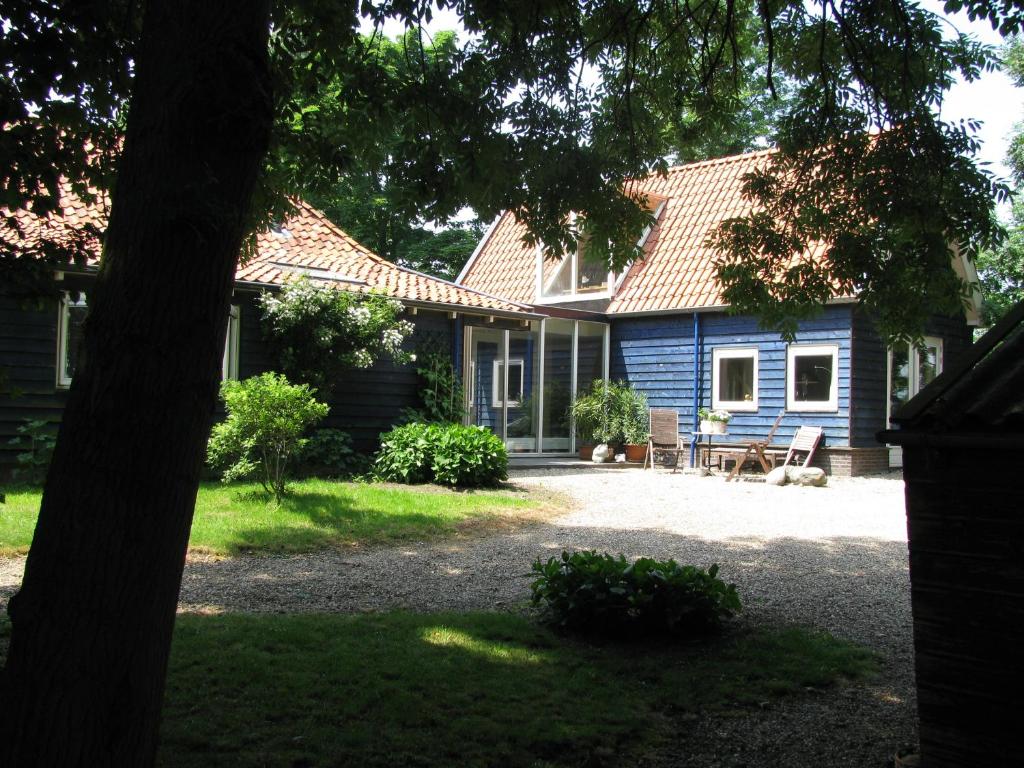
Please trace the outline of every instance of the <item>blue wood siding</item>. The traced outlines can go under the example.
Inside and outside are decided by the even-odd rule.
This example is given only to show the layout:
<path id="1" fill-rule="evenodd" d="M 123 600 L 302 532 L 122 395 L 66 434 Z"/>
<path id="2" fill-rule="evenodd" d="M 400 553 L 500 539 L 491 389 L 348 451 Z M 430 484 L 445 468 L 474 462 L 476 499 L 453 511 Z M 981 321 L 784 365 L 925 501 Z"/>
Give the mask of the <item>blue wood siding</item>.
<path id="1" fill-rule="evenodd" d="M 8 444 L 26 419 L 44 419 L 58 425 L 66 401 L 67 391 L 56 386 L 58 302 L 48 300 L 41 308 L 25 307 L 7 297 L 0 296 L 0 366 L 7 378 L 6 390 L 0 393 L 0 476 L 4 476 L 14 465 L 19 448 Z M 322 425 L 349 431 L 358 450 L 376 450 L 379 435 L 399 421 L 404 407 L 417 407 L 419 383 L 414 365 L 399 366 L 383 361 L 366 370 L 352 370 L 344 373 L 330 401 L 331 410 Z M 237 293 L 232 302 L 240 307 L 239 345 L 239 377 L 246 378 L 274 368 L 274 362 L 262 337 L 256 294 Z M 421 351 L 439 350 L 452 354 L 453 323 L 444 312 L 422 312 L 409 318 L 416 328 L 410 349 Z"/>
<path id="2" fill-rule="evenodd" d="M 0 375 L 3 379 L 3 388 L 0 392 L 0 478 L 15 465 L 20 448 L 9 444 L 12 439 L 18 437 L 17 429 L 27 420 L 44 420 L 52 423 L 55 432 L 66 401 L 67 391 L 56 386 L 57 333 L 59 304 L 56 300 L 46 300 L 39 306 L 24 306 L 9 297 L 0 296 Z"/>
<path id="3" fill-rule="evenodd" d="M 878 447 L 875 435 L 881 430 L 886 429 L 888 373 L 888 349 L 870 317 L 857 309 L 853 314 L 853 352 L 851 381 L 853 404 L 851 419 L 851 445 L 858 447 Z M 926 322 L 925 335 L 942 339 L 943 369 L 955 364 L 956 359 L 971 346 L 973 333 L 963 318 L 934 316 Z"/>
<path id="4" fill-rule="evenodd" d="M 625 379 L 647 394 L 652 407 L 672 407 L 680 412 L 680 432 L 689 432 L 694 425 L 693 400 L 694 359 L 692 314 L 616 320 L 612 325 L 611 374 L 613 378 Z M 787 344 L 776 333 L 760 329 L 756 320 L 748 316 L 730 316 L 723 313 L 708 313 L 700 315 L 702 372 L 699 401 L 701 406 L 711 407 L 712 357 L 714 348 L 755 347 L 759 350 L 757 411 L 734 413 L 729 426 L 729 436 L 737 439 L 763 437 L 786 404 L 786 376 Z M 843 305 L 827 308 L 820 317 L 801 323 L 795 344 L 835 344 L 838 348 L 838 409 L 832 412 L 788 411 L 775 437 L 777 443 L 787 443 L 800 425 L 823 426 L 824 445 L 844 446 L 849 444 L 850 389 L 851 307 Z"/>

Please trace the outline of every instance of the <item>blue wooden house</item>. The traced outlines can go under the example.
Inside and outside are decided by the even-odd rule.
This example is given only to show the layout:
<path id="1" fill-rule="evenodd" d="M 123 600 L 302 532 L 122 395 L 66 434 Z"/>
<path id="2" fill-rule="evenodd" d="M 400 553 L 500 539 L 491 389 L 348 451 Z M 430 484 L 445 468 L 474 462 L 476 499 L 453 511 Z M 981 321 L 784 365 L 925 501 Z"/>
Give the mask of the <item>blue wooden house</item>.
<path id="1" fill-rule="evenodd" d="M 641 185 L 656 220 L 642 238 L 643 257 L 616 275 L 571 253 L 556 264 L 523 243 L 524 226 L 508 211 L 494 224 L 462 271 L 457 283 L 528 307 L 545 318 L 530 321 L 528 327 L 504 329 L 466 319 L 462 333 L 471 421 L 489 426 L 505 439 L 512 453 L 563 456 L 575 450 L 574 437 L 563 413 L 570 396 L 601 376 L 625 380 L 646 393 L 652 406 L 677 409 L 684 440 L 695 427 L 699 407 L 724 408 L 732 414 L 728 435 L 736 439 L 763 437 L 781 410 L 785 414 L 775 441 L 784 444 L 801 424 L 824 428 L 824 440 L 815 462 L 833 474 L 859 474 L 886 469 L 900 454 L 875 441 L 876 432 L 887 427 L 892 412 L 930 381 L 970 344 L 978 313 L 973 305 L 959 318 L 935 317 L 926 331 L 924 347 L 888 348 L 854 298 L 836 298 L 818 318 L 802 323 L 795 340 L 787 344 L 777 333 L 761 330 L 755 317 L 728 314 L 714 275 L 715 254 L 705 241 L 722 220 L 744 213 L 748 206 L 741 196 L 742 177 L 765 159 L 767 153 L 753 153 L 678 167 Z M 970 264 L 957 258 L 955 265 L 968 280 L 975 277 Z"/>
<path id="2" fill-rule="evenodd" d="M 264 341 L 257 298 L 262 291 L 276 291 L 287 281 L 301 275 L 344 290 L 381 292 L 401 300 L 415 329 L 412 347 L 416 352 L 440 352 L 456 356 L 461 344 L 461 328 L 466 321 L 486 327 L 521 327 L 542 317 L 524 306 L 395 265 L 364 248 L 309 205 L 299 204 L 294 215 L 275 230 L 259 235 L 256 256 L 237 270 L 223 362 L 224 378 L 245 378 L 272 368 L 274 364 Z M 18 452 L 18 428 L 31 419 L 56 424 L 60 419 L 75 370 L 83 324 L 88 312 L 88 297 L 99 264 L 100 244 L 94 240 L 86 243 L 92 258 L 81 268 L 69 267 L 55 275 L 58 296 L 41 302 L 23 303 L 0 291 L 0 478 L 15 465 Z M 414 367 L 382 363 L 369 369 L 348 371 L 335 388 L 325 425 L 350 431 L 357 447 L 368 451 L 377 448 L 379 434 L 398 422 L 404 408 L 419 406 L 419 380 Z M 102 202 L 84 203 L 66 187 L 62 199 L 63 217 L 40 218 L 21 213 L 21 224 L 26 236 L 58 241 L 79 234 L 86 222 L 105 229 L 105 208 Z"/>
<path id="3" fill-rule="evenodd" d="M 762 152 L 681 166 L 641 184 L 656 221 L 642 237 L 643 257 L 617 275 L 572 253 L 557 263 L 541 258 L 540 250 L 523 244 L 524 226 L 509 212 L 495 221 L 454 284 L 389 263 L 358 244 L 309 205 L 299 204 L 295 217 L 259 238 L 257 256 L 237 271 L 224 362 L 224 376 L 246 378 L 273 366 L 261 336 L 257 295 L 301 274 L 352 292 L 374 290 L 401 299 L 416 328 L 415 349 L 448 352 L 464 375 L 467 421 L 488 427 L 503 438 L 514 456 L 561 457 L 576 453 L 575 435 L 565 411 L 575 395 L 596 379 L 625 379 L 647 394 L 651 405 L 677 409 L 682 437 L 694 430 L 699 407 L 724 408 L 733 414 L 728 436 L 735 439 L 763 437 L 781 410 L 785 415 L 775 441 L 785 443 L 799 425 L 821 425 L 826 437 L 815 461 L 834 474 L 857 474 L 887 468 L 897 452 L 877 443 L 874 434 L 887 426 L 891 413 L 932 379 L 969 344 L 977 314 L 970 306 L 961 318 L 934 318 L 922 347 L 887 348 L 853 298 L 834 300 L 817 319 L 803 323 L 794 343 L 759 328 L 755 317 L 728 315 L 714 276 L 715 255 L 704 242 L 720 221 L 747 210 L 740 193 L 743 176 L 766 157 Z M 0 399 L 0 475 L 19 451 L 8 443 L 26 418 L 58 422 L 74 371 L 78 339 L 101 249 L 96 241 L 88 265 L 56 274 L 64 296 L 32 309 L 0 295 L 0 368 L 8 378 Z M 399 420 L 404 407 L 417 405 L 418 379 L 413 368 L 381 364 L 367 371 L 350 371 L 336 387 L 327 424 L 353 433 L 357 447 L 372 450 L 380 433 Z M 65 217 L 21 221 L 27 234 L 60 238 L 62 227 L 73 231 L 85 222 L 104 229 L 104 206 L 80 201 L 67 189 L 62 201 Z M 954 261 L 970 280 L 970 264 Z"/>

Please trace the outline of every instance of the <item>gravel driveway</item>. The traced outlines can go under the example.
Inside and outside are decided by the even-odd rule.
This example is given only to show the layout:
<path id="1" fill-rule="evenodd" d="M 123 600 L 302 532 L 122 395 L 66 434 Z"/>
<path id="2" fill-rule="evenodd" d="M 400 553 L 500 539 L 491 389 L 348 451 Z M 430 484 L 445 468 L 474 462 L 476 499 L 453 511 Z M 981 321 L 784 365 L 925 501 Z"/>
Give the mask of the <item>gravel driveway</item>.
<path id="1" fill-rule="evenodd" d="M 526 470 L 514 473 L 513 483 L 558 491 L 571 497 L 575 507 L 549 521 L 494 535 L 365 551 L 333 551 L 301 556 L 191 560 L 186 568 L 181 595 L 181 610 L 302 611 L 356 612 L 397 608 L 420 610 L 521 609 L 529 595 L 529 563 L 569 549 L 594 548 L 633 557 L 647 555 L 701 565 L 719 562 L 724 579 L 736 582 L 745 606 L 743 621 L 759 624 L 797 624 L 819 628 L 875 649 L 882 656 L 883 672 L 876 683 L 851 685 L 783 700 L 757 712 L 742 711 L 682 726 L 676 742 L 651 758 L 651 766 L 771 766 L 883 766 L 898 746 L 916 743 L 912 634 L 902 481 L 896 478 L 831 479 L 828 488 L 773 487 L 751 482 L 726 483 L 720 478 L 627 469 L 596 470 Z M 0 598 L 4 603 L 20 582 L 22 559 L 0 560 Z"/>

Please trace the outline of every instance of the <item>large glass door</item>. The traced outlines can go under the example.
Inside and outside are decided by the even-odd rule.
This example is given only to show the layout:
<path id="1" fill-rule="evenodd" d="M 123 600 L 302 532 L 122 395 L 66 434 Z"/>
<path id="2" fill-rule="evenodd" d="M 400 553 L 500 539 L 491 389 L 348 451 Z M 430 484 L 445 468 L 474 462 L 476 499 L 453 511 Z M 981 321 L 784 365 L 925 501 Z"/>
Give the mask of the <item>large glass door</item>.
<path id="1" fill-rule="evenodd" d="M 465 338 L 465 385 L 469 423 L 489 428 L 504 441 L 510 453 L 568 453 L 574 449 L 568 409 L 574 392 L 589 386 L 593 378 L 607 378 L 607 324 L 551 318 L 541 322 L 532 322 L 529 327 L 504 330 L 478 326 L 467 326 Z"/>

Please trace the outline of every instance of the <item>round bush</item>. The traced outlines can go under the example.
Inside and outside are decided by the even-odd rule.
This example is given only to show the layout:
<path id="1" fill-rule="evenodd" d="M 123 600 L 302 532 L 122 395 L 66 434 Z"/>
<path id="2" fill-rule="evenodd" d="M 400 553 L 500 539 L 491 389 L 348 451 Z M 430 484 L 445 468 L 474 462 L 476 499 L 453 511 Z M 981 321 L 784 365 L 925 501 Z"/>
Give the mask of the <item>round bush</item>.
<path id="1" fill-rule="evenodd" d="M 508 456 L 504 443 L 489 430 L 483 427 L 451 424 L 440 428 L 437 442 L 434 447 L 434 454 L 432 466 L 434 481 L 440 484 L 463 487 L 476 487 L 493 486 L 507 478 Z"/>
<path id="2" fill-rule="evenodd" d="M 482 487 L 495 485 L 507 478 L 508 454 L 503 442 L 486 428 L 474 426 L 411 423 L 392 430 L 381 437 L 381 448 L 376 458 L 374 472 L 379 479 L 393 482 L 412 483 L 435 482 L 443 485 L 463 487 Z"/>

